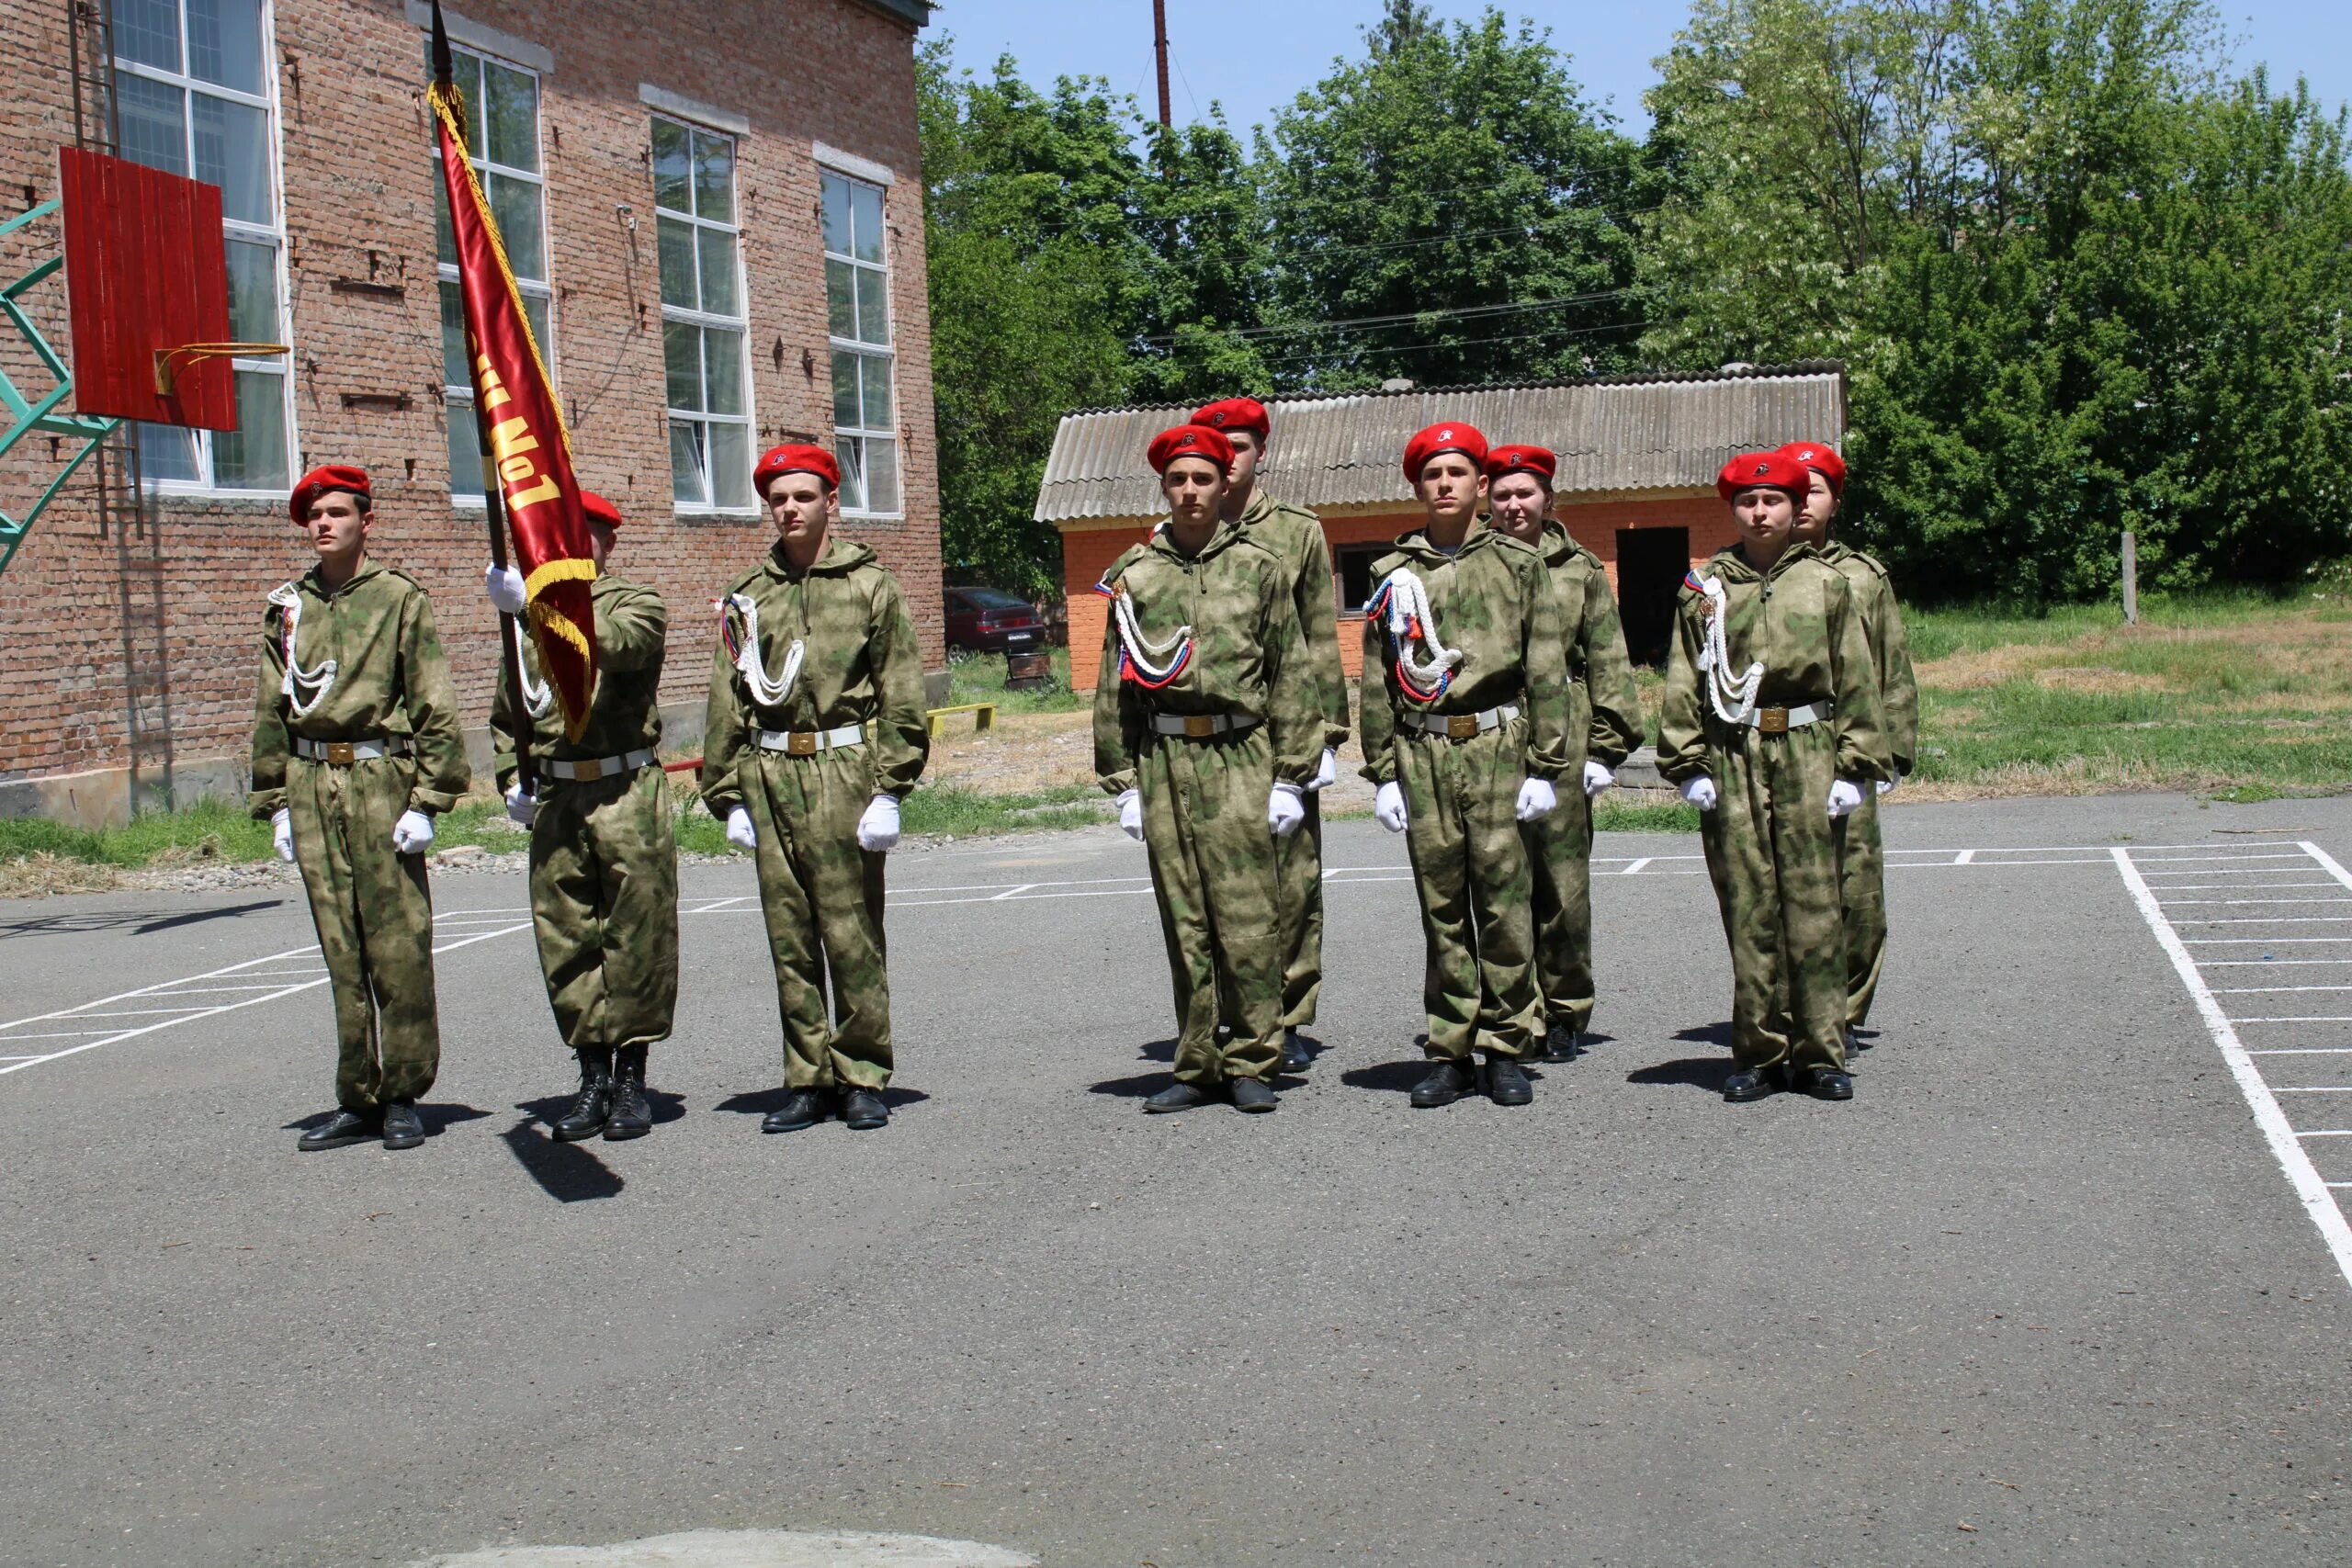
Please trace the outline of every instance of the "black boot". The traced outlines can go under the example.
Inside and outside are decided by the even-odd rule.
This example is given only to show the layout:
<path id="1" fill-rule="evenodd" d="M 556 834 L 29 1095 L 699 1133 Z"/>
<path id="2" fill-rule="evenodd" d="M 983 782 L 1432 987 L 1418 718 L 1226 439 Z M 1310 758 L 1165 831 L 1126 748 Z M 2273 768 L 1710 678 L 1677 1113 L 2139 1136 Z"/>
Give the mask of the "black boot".
<path id="1" fill-rule="evenodd" d="M 842 1119 L 848 1129 L 858 1131 L 877 1130 L 887 1126 L 889 1119 L 887 1104 L 880 1091 L 872 1088 L 854 1087 L 843 1090 L 841 1105 Z"/>
<path id="2" fill-rule="evenodd" d="M 581 1071 L 581 1087 L 571 1105 L 555 1123 L 551 1133 L 555 1141 L 567 1143 L 590 1138 L 604 1131 L 612 1111 L 613 1052 L 606 1046 L 584 1046 L 575 1050 Z"/>
<path id="3" fill-rule="evenodd" d="M 1144 1101 L 1143 1109 L 1147 1114 L 1163 1114 L 1184 1111 L 1211 1103 L 1215 1097 L 1209 1091 L 1190 1083 L 1177 1082 L 1151 1096 Z"/>
<path id="4" fill-rule="evenodd" d="M 783 1103 L 763 1120 L 760 1130 L 763 1134 L 778 1134 L 801 1130 L 823 1121 L 831 1112 L 832 1097 L 829 1091 L 812 1088 L 800 1088 L 790 1090 Z"/>
<path id="5" fill-rule="evenodd" d="M 1313 1057 L 1306 1048 L 1299 1031 L 1294 1026 L 1284 1031 L 1284 1043 L 1279 1066 L 1283 1073 L 1293 1075 L 1304 1074 L 1312 1065 Z"/>
<path id="6" fill-rule="evenodd" d="M 1853 1096 L 1852 1079 L 1849 1074 L 1833 1068 L 1816 1067 L 1803 1070 L 1798 1076 L 1798 1088 L 1814 1098 L 1827 1100 L 1850 1100 Z"/>
<path id="7" fill-rule="evenodd" d="M 1564 1020 L 1550 1023 L 1544 1040 L 1540 1043 L 1531 1059 L 1544 1064 L 1564 1064 L 1572 1060 L 1579 1054 L 1581 1047 L 1581 1033 L 1573 1023 Z"/>
<path id="8" fill-rule="evenodd" d="M 607 1141 L 619 1141 L 641 1136 L 650 1132 L 652 1123 L 650 1106 L 644 1097 L 648 1047 L 644 1043 L 620 1047 L 616 1054 L 610 1114 L 603 1132 Z"/>
<path id="9" fill-rule="evenodd" d="M 1726 1100 L 1736 1102 L 1752 1101 L 1777 1092 L 1783 1087 L 1783 1074 L 1778 1066 L 1734 1071 L 1724 1081 L 1722 1092 Z"/>
<path id="10" fill-rule="evenodd" d="M 378 1138 L 381 1133 L 378 1119 L 340 1108 L 322 1123 L 302 1134 L 298 1142 L 299 1151 L 311 1152 L 343 1147 Z"/>
<path id="11" fill-rule="evenodd" d="M 1471 1092 L 1476 1084 L 1476 1073 L 1470 1063 L 1441 1059 L 1410 1094 L 1410 1102 L 1414 1108 L 1434 1108 L 1447 1105 Z"/>
<path id="12" fill-rule="evenodd" d="M 404 1150 L 421 1145 L 425 1136 L 422 1122 L 411 1100 L 395 1100 L 386 1103 L 382 1111 L 381 1130 L 383 1146 L 389 1150 Z"/>
<path id="13" fill-rule="evenodd" d="M 1518 1063 L 1510 1057 L 1490 1054 L 1486 1066 L 1486 1092 L 1497 1106 L 1519 1106 L 1530 1103 L 1532 1098 L 1532 1086 Z"/>
<path id="14" fill-rule="evenodd" d="M 1261 1113 L 1274 1111 L 1278 1102 L 1277 1095 L 1271 1086 L 1258 1079 L 1241 1078 L 1231 1081 L 1230 1087 L 1231 1098 L 1236 1108 L 1243 1112 Z"/>

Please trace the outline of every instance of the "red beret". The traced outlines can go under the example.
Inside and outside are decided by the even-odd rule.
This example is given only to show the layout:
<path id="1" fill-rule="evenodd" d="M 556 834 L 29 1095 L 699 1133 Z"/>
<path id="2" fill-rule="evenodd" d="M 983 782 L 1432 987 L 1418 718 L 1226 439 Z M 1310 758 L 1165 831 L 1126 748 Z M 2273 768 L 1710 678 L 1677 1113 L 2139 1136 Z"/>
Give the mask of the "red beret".
<path id="1" fill-rule="evenodd" d="M 1235 457 L 1230 443 L 1219 430 L 1200 424 L 1183 424 L 1163 432 L 1150 442 L 1147 456 L 1155 471 L 1163 475 L 1170 463 L 1180 457 L 1198 457 L 1211 460 L 1221 469 L 1229 470 Z"/>
<path id="2" fill-rule="evenodd" d="M 1487 440 L 1479 431 L 1466 423 L 1457 422 L 1429 426 L 1410 439 L 1404 453 L 1403 468 L 1408 484 L 1418 484 L 1429 461 L 1445 452 L 1457 452 L 1468 457 L 1475 468 L 1483 468 L 1488 451 Z"/>
<path id="3" fill-rule="evenodd" d="M 1521 445 L 1509 445 L 1494 448 L 1488 456 L 1484 466 L 1486 474 L 1490 480 L 1513 473 L 1533 473 L 1541 477 L 1547 490 L 1551 487 L 1556 469 L 1556 457 L 1552 451 L 1539 446 Z"/>
<path id="4" fill-rule="evenodd" d="M 1736 456 L 1721 469 L 1717 482 L 1718 494 L 1728 503 L 1742 491 L 1758 488 L 1778 488 L 1801 500 L 1810 490 L 1809 470 L 1784 451 L 1769 453 L 1758 452 Z"/>
<path id="5" fill-rule="evenodd" d="M 761 457 L 752 475 L 756 493 L 764 501 L 769 485 L 776 478 L 787 473 L 807 472 L 820 478 L 830 489 L 839 489 L 840 472 L 835 454 L 823 447 L 806 444 L 786 444 L 772 448 Z"/>
<path id="6" fill-rule="evenodd" d="M 617 530 L 622 522 L 621 515 L 613 502 L 599 493 L 582 490 L 582 510 L 589 520 L 605 524 L 608 527 Z"/>
<path id="7" fill-rule="evenodd" d="M 321 495 L 335 491 L 345 491 L 372 499 L 370 480 L 365 470 L 354 466 L 343 465 L 326 465 L 309 470 L 293 489 L 289 497 L 289 513 L 297 525 L 307 523 L 309 508 Z"/>
<path id="8" fill-rule="evenodd" d="M 1785 446 L 1781 452 L 1809 470 L 1819 472 L 1828 482 L 1834 493 L 1841 495 L 1847 477 L 1847 467 L 1840 455 L 1826 444 L 1801 442 Z"/>
<path id="9" fill-rule="evenodd" d="M 1237 397 L 1216 400 L 1203 406 L 1193 414 L 1190 423 L 1221 431 L 1250 430 L 1263 442 L 1270 433 L 1270 416 L 1263 404 L 1254 399 Z"/>

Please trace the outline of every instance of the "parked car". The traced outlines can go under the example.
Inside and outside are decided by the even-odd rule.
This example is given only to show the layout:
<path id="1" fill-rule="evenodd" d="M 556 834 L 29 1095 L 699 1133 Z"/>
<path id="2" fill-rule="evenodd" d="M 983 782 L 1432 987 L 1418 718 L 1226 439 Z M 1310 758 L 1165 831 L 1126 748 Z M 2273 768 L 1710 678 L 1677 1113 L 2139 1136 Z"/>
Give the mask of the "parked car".
<path id="1" fill-rule="evenodd" d="M 1048 627 L 1031 603 L 1005 591 L 983 587 L 951 587 L 944 590 L 947 642 L 950 648 L 1004 653 L 1026 652 L 1045 647 Z"/>

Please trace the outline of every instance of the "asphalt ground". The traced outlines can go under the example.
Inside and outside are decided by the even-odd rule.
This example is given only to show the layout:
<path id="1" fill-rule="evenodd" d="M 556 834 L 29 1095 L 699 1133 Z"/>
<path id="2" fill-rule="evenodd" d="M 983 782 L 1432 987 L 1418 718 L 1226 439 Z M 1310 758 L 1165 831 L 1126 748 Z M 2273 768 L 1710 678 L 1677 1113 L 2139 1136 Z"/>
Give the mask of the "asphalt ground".
<path id="1" fill-rule="evenodd" d="M 1890 973 L 1853 1102 L 1723 1103 L 1728 963 L 1694 838 L 1605 835 L 1596 878 L 1600 1043 L 1542 1077 L 1533 1106 L 1413 1111 L 1420 938 L 1401 844 L 1367 821 L 1335 825 L 1320 1055 L 1275 1115 L 1142 1116 L 1173 1031 L 1142 852 L 1108 829 L 902 854 L 892 864 L 898 1079 L 888 1131 L 758 1134 L 781 1074 L 773 987 L 748 866 L 690 869 L 679 1034 L 653 1055 L 660 1126 L 634 1144 L 549 1144 L 572 1066 L 554 1040 L 513 874 L 438 876 L 444 1065 L 421 1151 L 296 1154 L 295 1132 L 331 1102 L 331 1018 L 300 895 L 101 896 L 0 906 L 1 1558 L 12 1563 L 398 1563 L 485 1545 L 608 1541 L 707 1529 L 895 1529 L 1000 1543 L 1052 1564 L 2342 1563 L 2352 1305 L 2338 1198 L 2351 1164 L 2352 1049 L 2352 930 L 2335 863 L 2352 860 L 2352 799 L 2224 807 L 2146 796 L 1912 807 L 1889 812 Z"/>

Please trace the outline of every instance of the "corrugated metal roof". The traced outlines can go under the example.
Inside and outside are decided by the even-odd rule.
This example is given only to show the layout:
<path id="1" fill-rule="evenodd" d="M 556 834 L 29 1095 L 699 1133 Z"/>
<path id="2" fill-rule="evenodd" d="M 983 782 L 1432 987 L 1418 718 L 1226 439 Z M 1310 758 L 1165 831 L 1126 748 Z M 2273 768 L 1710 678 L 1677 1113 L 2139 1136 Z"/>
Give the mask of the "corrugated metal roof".
<path id="1" fill-rule="evenodd" d="M 1561 458 L 1555 490 L 1565 495 L 1710 487 L 1723 464 L 1737 453 L 1808 438 L 1843 440 L 1845 369 L 1834 361 L 1730 371 L 1267 400 L 1273 431 L 1261 482 L 1283 500 L 1309 509 L 1412 500 L 1398 464 L 1405 444 L 1418 430 L 1445 419 L 1469 422 L 1495 442 L 1547 446 Z M 1060 420 L 1034 514 L 1045 522 L 1157 516 L 1163 504 L 1145 452 L 1151 437 L 1190 413 L 1189 405 L 1076 411 Z"/>

